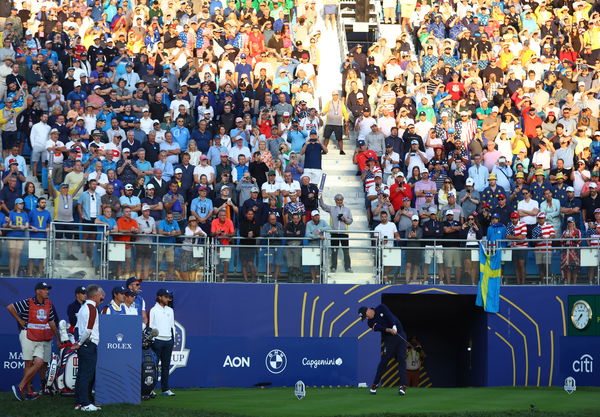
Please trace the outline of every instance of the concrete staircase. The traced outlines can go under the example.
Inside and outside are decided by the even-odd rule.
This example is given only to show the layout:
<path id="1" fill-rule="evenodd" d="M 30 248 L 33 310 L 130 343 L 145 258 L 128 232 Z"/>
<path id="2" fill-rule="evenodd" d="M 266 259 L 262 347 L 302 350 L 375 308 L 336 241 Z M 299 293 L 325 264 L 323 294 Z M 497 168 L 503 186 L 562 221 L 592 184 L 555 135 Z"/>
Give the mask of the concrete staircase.
<path id="1" fill-rule="evenodd" d="M 365 231 L 369 229 L 364 204 L 364 194 L 362 182 L 356 174 L 357 169 L 351 160 L 356 144 L 345 141 L 344 146 L 346 155 L 340 155 L 334 140 L 329 145 L 329 153 L 323 156 L 323 172 L 327 174 L 323 195 L 326 204 L 331 205 L 335 204 L 333 197 L 340 192 L 344 197 L 344 204 L 351 209 L 354 221 L 349 230 Z M 322 107 L 331 99 L 331 92 L 335 90 L 341 90 L 341 60 L 345 53 L 346 46 L 341 44 L 337 30 L 326 30 L 320 17 L 317 23 L 322 33 L 319 45 L 321 56 L 316 95 Z M 373 253 L 370 244 L 367 240 L 370 235 L 361 233 L 353 233 L 349 244 L 353 273 L 346 273 L 344 269 L 342 252 L 338 250 L 338 265 L 336 273 L 330 273 L 326 282 L 333 283 L 356 284 L 374 283 Z M 341 3 L 342 9 L 356 6 L 351 2 Z M 329 215 L 325 212 L 322 219 L 329 221 Z M 321 9 L 321 5 L 319 1 L 316 8 Z M 342 21 L 337 25 L 344 25 Z"/>
<path id="2" fill-rule="evenodd" d="M 66 254 L 63 253 L 64 243 L 60 242 L 58 246 L 62 252 L 60 252 L 61 259 L 55 259 L 53 263 L 53 271 L 46 269 L 51 278 L 66 278 L 89 279 L 96 279 L 97 277 L 92 261 L 81 251 L 80 242 L 74 242 L 72 248 L 72 255 L 77 259 L 66 259 Z M 50 213 L 54 212 L 53 200 L 49 197 L 47 192 L 41 192 L 43 187 L 36 177 L 29 174 L 26 179 L 34 184 L 37 191 L 37 195 L 47 197 L 47 209 Z"/>

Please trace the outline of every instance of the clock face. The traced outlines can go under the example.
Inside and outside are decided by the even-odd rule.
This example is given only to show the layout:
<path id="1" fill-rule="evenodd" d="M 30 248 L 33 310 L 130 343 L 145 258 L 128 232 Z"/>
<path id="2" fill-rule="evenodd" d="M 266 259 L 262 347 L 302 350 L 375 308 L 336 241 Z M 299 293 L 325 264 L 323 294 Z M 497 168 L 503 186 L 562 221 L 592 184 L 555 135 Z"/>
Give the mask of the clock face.
<path id="1" fill-rule="evenodd" d="M 588 326 L 591 320 L 592 316 L 592 310 L 589 304 L 583 300 L 579 300 L 574 303 L 572 308 L 571 319 L 573 326 L 579 330 L 582 330 Z"/>

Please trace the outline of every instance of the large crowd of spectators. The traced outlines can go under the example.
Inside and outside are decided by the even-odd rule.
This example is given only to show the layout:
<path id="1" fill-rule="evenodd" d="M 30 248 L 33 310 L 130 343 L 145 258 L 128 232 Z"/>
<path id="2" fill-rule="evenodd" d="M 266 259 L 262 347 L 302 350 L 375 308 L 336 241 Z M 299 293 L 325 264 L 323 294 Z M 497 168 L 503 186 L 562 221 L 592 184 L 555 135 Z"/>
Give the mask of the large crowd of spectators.
<path id="1" fill-rule="evenodd" d="M 523 249 L 512 253 L 517 283 L 525 283 L 528 247 L 533 247 L 541 279 L 548 276 L 552 253 L 560 253 L 560 268 L 566 283 L 575 283 L 580 273 L 580 246 L 597 246 L 600 235 L 600 129 L 598 123 L 600 108 L 600 2 L 554 0 L 490 2 L 448 1 L 429 3 L 410 0 L 383 0 L 384 23 L 398 23 L 404 29 L 392 45 L 383 37 L 371 45 L 353 45 L 342 65 L 345 124 L 349 134 L 358 141 L 354 159 L 365 187 L 367 211 L 371 227 L 380 233 L 386 244 L 422 248 L 408 251 L 406 262 L 406 281 L 426 280 L 430 264 L 437 264 L 437 274 L 445 282 L 478 282 L 479 270 L 468 251 L 452 248 L 476 246 L 481 239 Z M 585 281 L 595 282 L 596 268 L 590 268 Z"/>
<path id="2" fill-rule="evenodd" d="M 218 246 L 227 245 L 235 236 L 241 244 L 257 247 L 262 238 L 320 239 L 328 225 L 319 220 L 319 182 L 321 175 L 321 155 L 327 151 L 317 136 L 321 125 L 315 95 L 320 56 L 315 1 L 253 0 L 235 1 L 111 0 L 47 2 L 33 1 L 0 4 L 0 122 L 3 156 L 0 224 L 6 235 L 21 238 L 10 241 L 10 275 L 21 275 L 20 256 L 25 236 L 44 238 L 51 222 L 56 222 L 56 236 L 59 240 L 57 259 L 77 260 L 82 252 L 98 267 L 100 256 L 95 245 L 88 243 L 75 247 L 73 239 L 95 240 L 103 232 L 126 247 L 125 261 L 111 264 L 113 275 L 147 278 L 154 272 L 153 257 L 166 266 L 166 278 L 193 279 L 201 264 L 193 249 L 207 236 L 215 238 Z M 256 279 L 256 249 L 248 247 L 240 252 L 244 279 Z M 298 281 L 303 280 L 301 260 L 290 250 L 291 271 Z M 30 260 L 27 275 L 43 272 L 43 262 Z M 277 279 L 284 256 L 274 256 L 272 271 Z M 223 259 L 223 279 L 227 279 L 228 261 Z M 44 189 L 37 189 L 31 177 L 36 177 Z M 157 241 L 163 245 L 157 250 L 151 245 Z M 51 199 L 53 214 L 46 206 Z M 183 244 L 174 252 L 173 243 Z M 310 222 L 320 227 L 305 227 Z"/>

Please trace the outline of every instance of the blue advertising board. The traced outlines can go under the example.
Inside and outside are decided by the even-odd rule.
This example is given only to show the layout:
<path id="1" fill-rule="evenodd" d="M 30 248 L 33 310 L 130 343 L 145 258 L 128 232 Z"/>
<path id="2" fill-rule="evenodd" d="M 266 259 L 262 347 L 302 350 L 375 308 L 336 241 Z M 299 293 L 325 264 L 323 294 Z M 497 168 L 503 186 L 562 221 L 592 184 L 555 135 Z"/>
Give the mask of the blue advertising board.
<path id="1" fill-rule="evenodd" d="M 99 331 L 100 335 L 96 373 L 95 391 L 96 395 L 96 402 L 100 404 L 109 404 L 124 403 L 139 404 L 141 400 L 141 346 L 142 342 L 141 325 L 141 316 L 117 315 L 100 315 Z"/>
<path id="2" fill-rule="evenodd" d="M 560 365 L 561 381 L 570 376 L 576 380 L 577 386 L 597 386 L 600 382 L 600 337 L 582 336 L 569 336 L 560 338 Z"/>
<path id="3" fill-rule="evenodd" d="M 199 337 L 194 340 L 193 364 L 195 369 L 202 369 L 197 374 L 197 384 L 202 387 L 250 387 L 260 384 L 269 384 L 273 386 L 292 386 L 300 379 L 308 385 L 357 385 L 357 340 L 346 338 L 300 338 L 294 337 L 272 338 L 206 337 Z"/>

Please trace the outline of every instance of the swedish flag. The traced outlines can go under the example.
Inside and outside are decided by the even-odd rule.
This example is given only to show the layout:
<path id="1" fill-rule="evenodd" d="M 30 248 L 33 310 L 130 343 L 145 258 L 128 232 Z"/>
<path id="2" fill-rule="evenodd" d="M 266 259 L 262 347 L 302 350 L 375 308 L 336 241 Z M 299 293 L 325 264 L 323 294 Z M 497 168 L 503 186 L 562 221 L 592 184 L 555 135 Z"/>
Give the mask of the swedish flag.
<path id="1" fill-rule="evenodd" d="M 480 242 L 480 279 L 478 285 L 478 289 L 476 301 L 476 306 L 482 306 L 486 312 L 495 313 L 499 311 L 500 290 L 501 276 L 501 249 L 497 248 L 495 252 L 491 255 L 487 255 Z"/>

